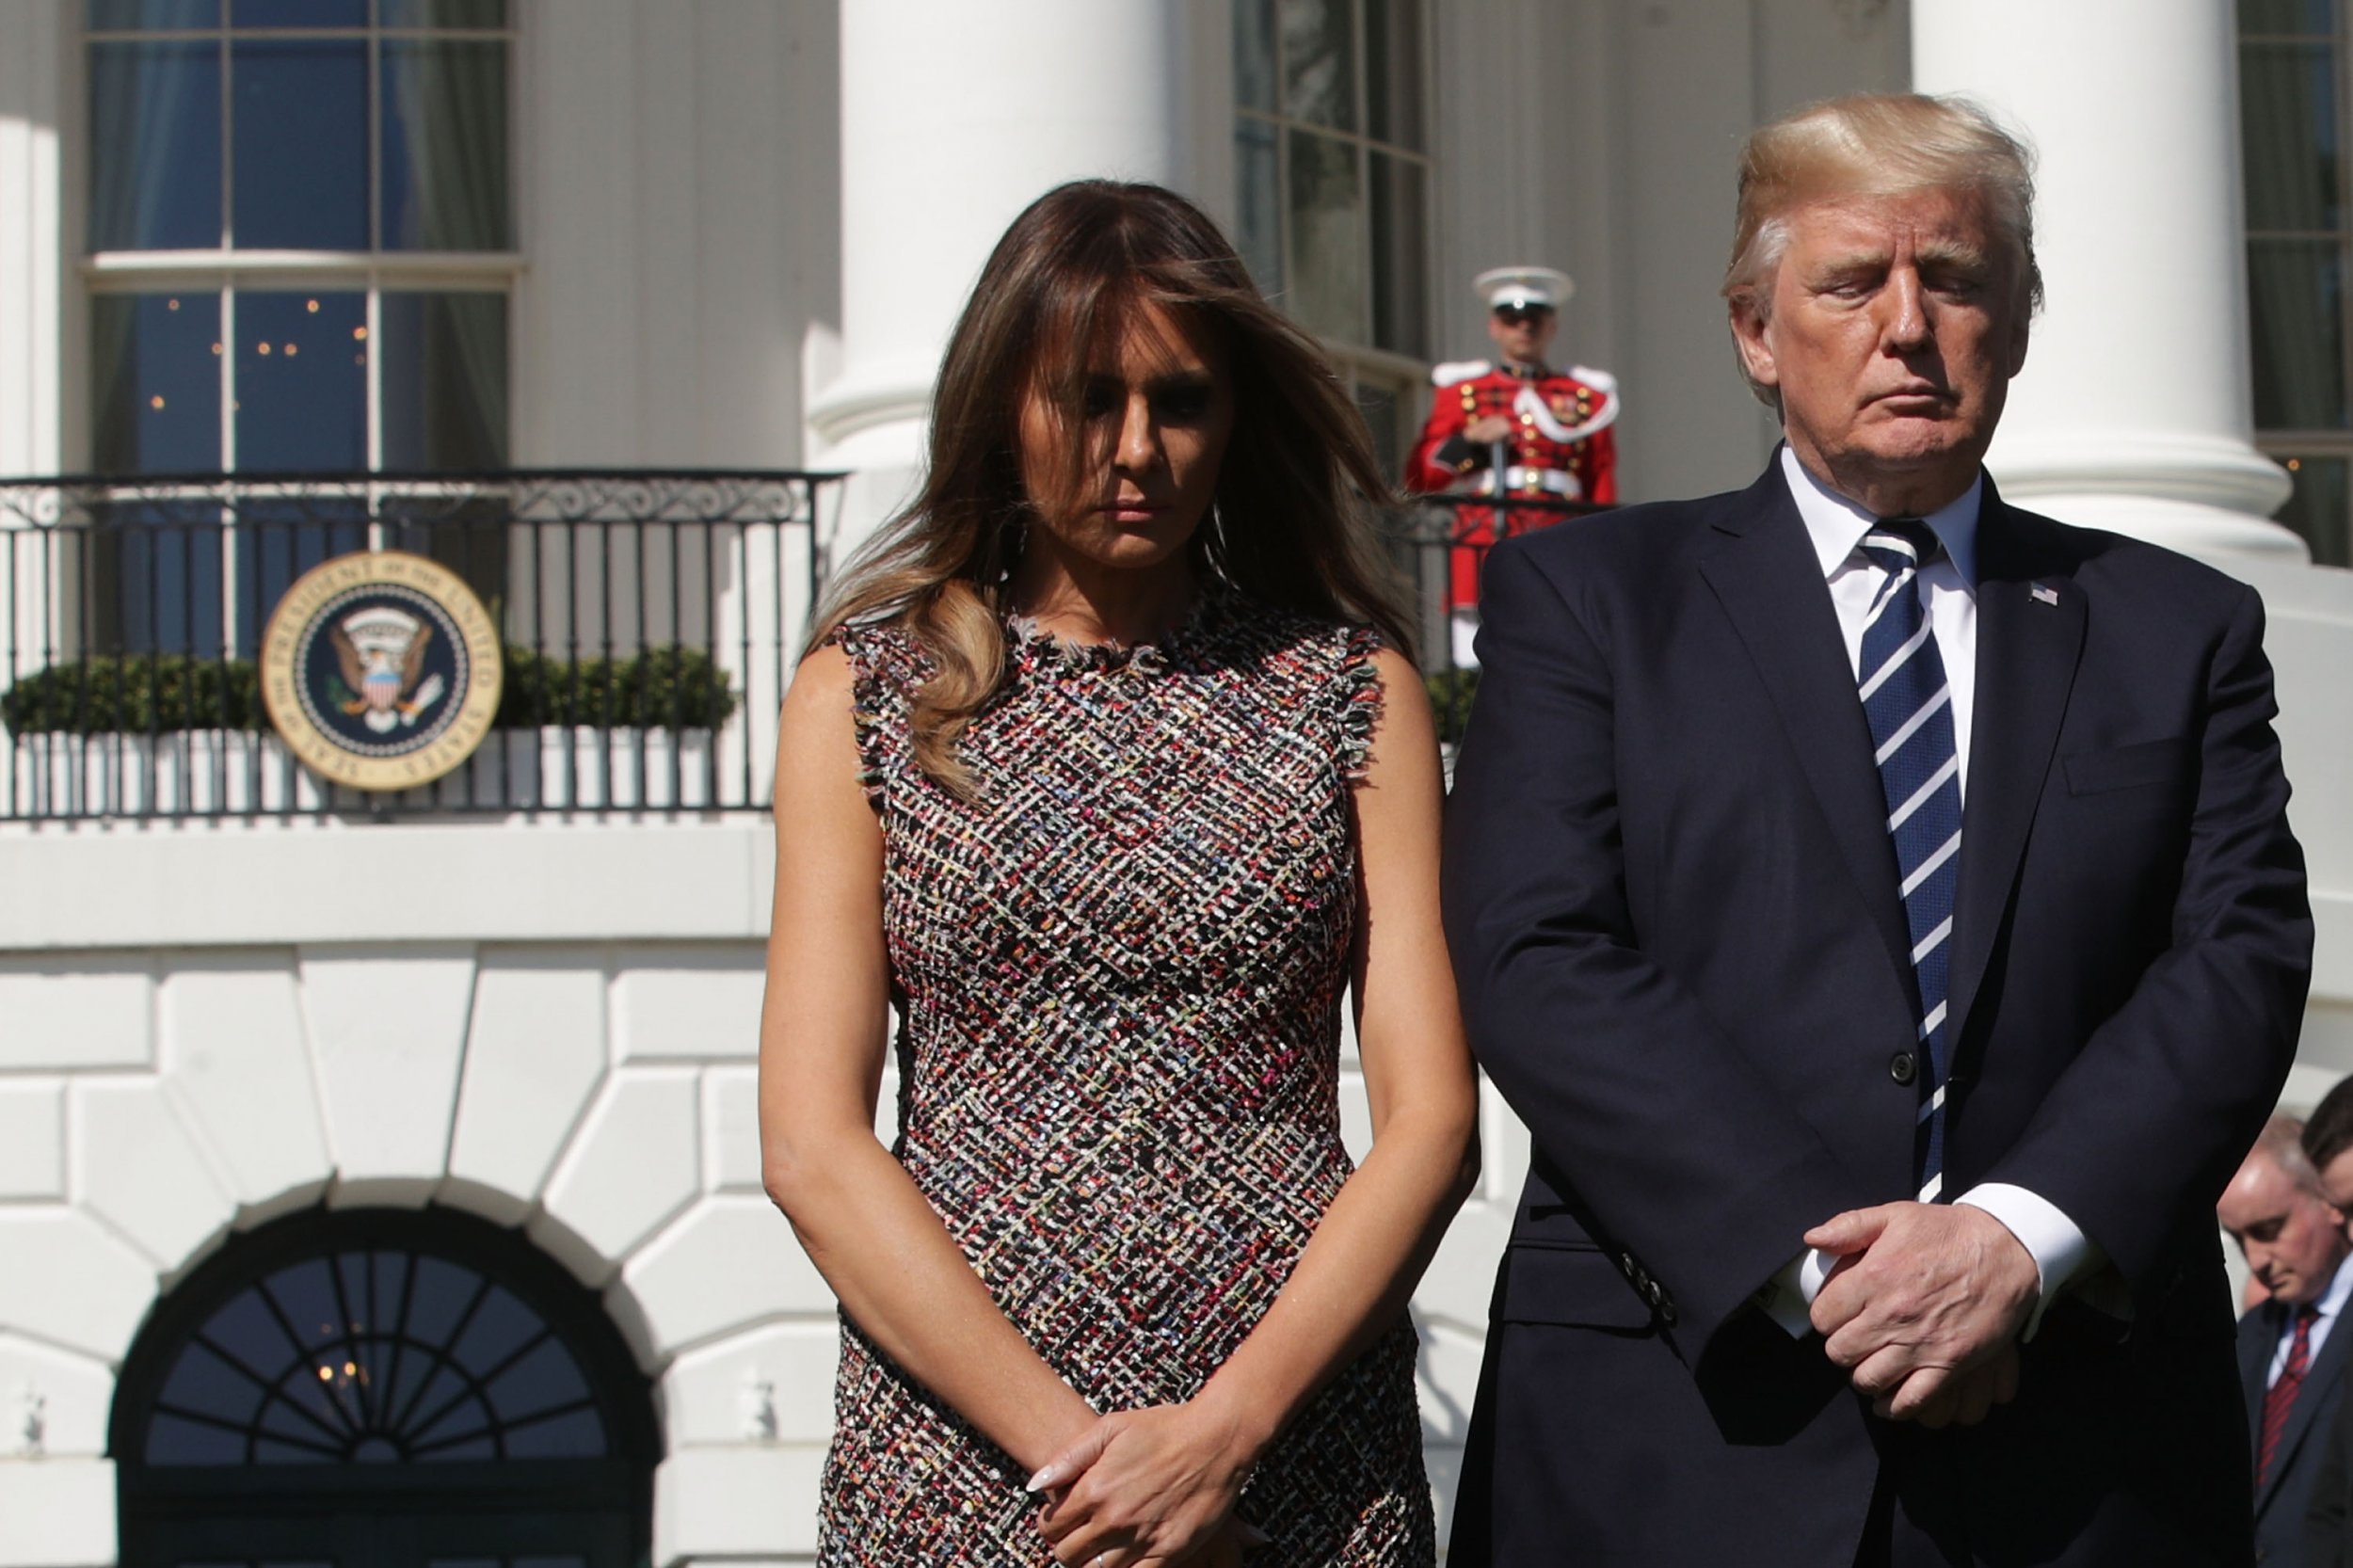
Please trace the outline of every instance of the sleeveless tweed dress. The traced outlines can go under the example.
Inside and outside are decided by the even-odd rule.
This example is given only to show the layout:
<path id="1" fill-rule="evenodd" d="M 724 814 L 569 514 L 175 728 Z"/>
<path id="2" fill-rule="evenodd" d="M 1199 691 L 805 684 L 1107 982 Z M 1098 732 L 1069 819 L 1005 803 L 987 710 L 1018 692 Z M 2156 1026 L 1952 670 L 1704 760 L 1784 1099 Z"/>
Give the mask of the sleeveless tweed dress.
<path id="1" fill-rule="evenodd" d="M 853 664 L 865 786 L 884 824 L 885 938 L 902 1012 L 898 1156 L 1000 1306 L 1043 1357 L 1101 1412 L 1180 1400 L 1193 1395 L 1264 1314 L 1352 1166 L 1340 1141 L 1337 1097 L 1339 1006 L 1353 933 L 1355 854 L 1348 791 L 1362 776 L 1378 704 L 1374 637 L 1215 594 L 1160 646 L 1086 648 L 1009 622 L 1010 681 L 959 743 L 980 790 L 967 805 L 920 776 L 909 758 L 907 703 L 927 668 L 910 640 L 893 629 L 852 628 L 836 634 Z M 1019 1466 L 890 1361 L 844 1318 L 834 1440 L 823 1474 L 820 1561 L 825 1564 L 1051 1564 Z M 1253 1475 L 1239 1512 L 1273 1539 L 1250 1560 L 1296 1568 L 1432 1563 L 1433 1530 L 1414 1388 L 1416 1337 L 1403 1318 L 1305 1408 Z"/>

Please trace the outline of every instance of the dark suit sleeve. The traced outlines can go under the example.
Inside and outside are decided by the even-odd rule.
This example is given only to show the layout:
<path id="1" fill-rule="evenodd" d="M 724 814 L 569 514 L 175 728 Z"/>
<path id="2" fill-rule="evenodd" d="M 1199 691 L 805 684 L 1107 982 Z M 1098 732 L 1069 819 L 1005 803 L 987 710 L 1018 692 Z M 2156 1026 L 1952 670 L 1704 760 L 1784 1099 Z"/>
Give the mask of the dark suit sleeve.
<path id="1" fill-rule="evenodd" d="M 2293 1060 L 2309 978 L 2313 934 L 2301 853 L 2285 821 L 2288 790 L 2271 721 L 2277 712 L 2259 597 L 2246 589 L 2209 659 L 2202 730 L 2185 762 L 2195 788 L 2187 855 L 2172 913 L 2170 946 L 2148 966 L 2126 1002 L 2097 1028 L 2054 1085 L 2020 1140 L 1987 1172 L 1987 1179 L 2024 1185 L 2065 1211 L 2131 1280 L 2140 1281 L 2179 1230 L 2183 1214 L 2208 1211 L 2271 1109 Z M 1997 1027 L 1988 1055 L 2002 1050 Z"/>
<path id="2" fill-rule="evenodd" d="M 1528 552 L 1508 544 L 1492 554 L 1483 580 L 1480 687 L 1447 811 L 1445 882 L 1448 932 L 1475 1051 L 1494 1082 L 1530 1128 L 1540 1159 L 1563 1175 L 1611 1240 L 1632 1252 L 1674 1299 L 1686 1342 L 1703 1346 L 1740 1304 L 1800 1251 L 1802 1232 L 1848 1205 L 1850 1187 L 1827 1145 L 1766 1083 L 1704 1006 L 1639 946 L 1629 914 L 1619 830 L 1612 682 L 1607 648 Z"/>
<path id="3" fill-rule="evenodd" d="M 2310 1494 L 2305 1521 L 2303 1563 L 2309 1568 L 2345 1568 L 2349 1500 L 2353 1500 L 2353 1473 L 2348 1473 L 2348 1465 L 2353 1464 L 2353 1445 L 2348 1442 L 2347 1424 L 2353 1421 L 2353 1397 L 2340 1402 L 2320 1468 Z"/>

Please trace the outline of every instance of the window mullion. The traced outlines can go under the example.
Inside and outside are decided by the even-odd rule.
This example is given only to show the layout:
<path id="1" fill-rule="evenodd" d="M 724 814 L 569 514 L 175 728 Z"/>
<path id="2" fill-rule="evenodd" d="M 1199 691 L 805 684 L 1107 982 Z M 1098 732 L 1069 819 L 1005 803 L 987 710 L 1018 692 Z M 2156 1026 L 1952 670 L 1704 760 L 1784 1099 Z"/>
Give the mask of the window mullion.
<path id="1" fill-rule="evenodd" d="M 383 193 L 382 185 L 384 105 L 382 100 L 383 73 L 380 0 L 368 0 L 368 35 L 366 100 L 368 106 L 368 228 L 372 259 L 366 280 L 364 317 L 368 335 L 363 369 L 363 404 L 365 419 L 365 464 L 372 476 L 383 467 L 382 433 L 380 274 L 373 258 L 381 256 L 386 244 L 382 231 Z M 368 493 L 369 548 L 378 550 L 385 548 L 373 482 Z"/>
<path id="2" fill-rule="evenodd" d="M 235 240 L 232 217 L 234 198 L 234 106 L 232 56 L 229 35 L 225 29 L 217 36 L 219 89 L 221 120 L 219 130 L 220 142 L 221 182 L 218 232 L 220 248 L 233 250 Z"/>
<path id="3" fill-rule="evenodd" d="M 366 348 L 364 355 L 364 402 L 366 412 L 366 463 L 371 475 L 380 472 L 383 466 L 382 329 L 380 274 L 372 269 L 368 276 L 365 299 Z M 371 548 L 382 548 L 373 519 L 371 507 Z"/>
<path id="4" fill-rule="evenodd" d="M 370 29 L 367 43 L 368 165 L 367 181 L 369 207 L 368 230 L 371 252 L 381 252 L 385 247 L 381 228 L 382 199 L 381 171 L 383 159 L 382 132 L 384 109 L 381 100 L 382 69 L 381 36 L 376 27 L 380 0 L 369 0 Z"/>
<path id="5" fill-rule="evenodd" d="M 221 472 L 232 472 L 235 465 L 235 381 L 234 373 L 236 321 L 234 312 L 235 291 L 232 280 L 225 277 L 219 288 L 220 406 Z M 237 593 L 239 555 L 243 543 L 232 510 L 224 508 L 220 542 L 220 616 L 224 655 L 232 654 L 240 647 Z"/>
<path id="6" fill-rule="evenodd" d="M 1351 8 L 1352 96 L 1354 108 L 1352 124 L 1367 139 L 1370 139 L 1369 104 L 1370 98 L 1368 69 L 1367 15 L 1365 0 L 1344 0 Z"/>

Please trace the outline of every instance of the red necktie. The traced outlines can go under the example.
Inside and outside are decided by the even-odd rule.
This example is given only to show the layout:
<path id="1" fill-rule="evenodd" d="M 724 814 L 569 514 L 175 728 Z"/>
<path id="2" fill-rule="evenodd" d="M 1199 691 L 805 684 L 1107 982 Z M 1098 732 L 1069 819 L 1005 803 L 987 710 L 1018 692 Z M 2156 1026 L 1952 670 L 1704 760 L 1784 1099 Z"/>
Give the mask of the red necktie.
<path id="1" fill-rule="evenodd" d="M 2316 1307 L 2308 1304 L 2297 1308 L 2288 1354 L 2278 1376 L 2266 1391 L 2264 1400 L 2257 1479 L 2259 1488 L 2267 1479 L 2297 1392 L 2309 1367 L 2311 1329 L 2318 1315 Z"/>

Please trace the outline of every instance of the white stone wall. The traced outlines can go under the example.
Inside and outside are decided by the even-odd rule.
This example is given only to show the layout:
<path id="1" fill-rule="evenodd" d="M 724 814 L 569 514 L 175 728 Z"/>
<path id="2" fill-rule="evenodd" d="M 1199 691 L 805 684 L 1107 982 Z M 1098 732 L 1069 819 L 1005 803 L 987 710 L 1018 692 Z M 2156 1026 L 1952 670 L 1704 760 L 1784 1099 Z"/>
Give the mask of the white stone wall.
<path id="1" fill-rule="evenodd" d="M 518 222 L 529 266 L 515 287 L 513 359 L 514 460 L 519 466 L 802 466 L 808 356 L 839 337 L 840 106 L 837 6 L 794 0 L 697 0 L 682 7 L 638 0 L 517 0 L 516 129 Z"/>
<path id="2" fill-rule="evenodd" d="M 104 1445 L 115 1375 L 153 1300 L 233 1231 L 306 1206 L 456 1206 L 511 1226 L 599 1291 L 655 1387 L 667 1444 L 656 1488 L 657 1564 L 725 1558 L 804 1561 L 813 1546 L 816 1477 L 830 1427 L 836 1334 L 831 1295 L 760 1189 L 754 1098 L 761 949 L 755 930 L 722 938 L 675 941 L 317 940 L 0 952 L 0 1568 L 95 1568 L 114 1560 L 115 1489 Z M 1526 1146 L 1507 1112 L 1489 1102 L 1484 1194 L 1454 1227 L 1415 1305 L 1424 1338 L 1423 1411 L 1441 1508 L 1449 1502 L 1475 1381 L 1488 1292 Z M 1359 1155 L 1369 1142 L 1368 1111 L 1352 1052 L 1344 1066 L 1344 1135 Z M 497 862 L 544 829 L 475 828 L 474 852 Z"/>

